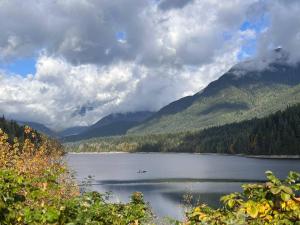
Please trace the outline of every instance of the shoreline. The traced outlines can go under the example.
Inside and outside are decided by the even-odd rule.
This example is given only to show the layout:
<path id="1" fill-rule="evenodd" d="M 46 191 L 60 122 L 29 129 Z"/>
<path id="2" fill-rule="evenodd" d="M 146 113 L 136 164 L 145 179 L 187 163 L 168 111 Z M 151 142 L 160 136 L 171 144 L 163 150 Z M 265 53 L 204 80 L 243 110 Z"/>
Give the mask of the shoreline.
<path id="1" fill-rule="evenodd" d="M 300 155 L 245 155 L 244 157 L 252 158 L 263 159 L 297 159 L 295 160 L 299 159 L 300 161 Z"/>
<path id="2" fill-rule="evenodd" d="M 233 156 L 249 158 L 260 159 L 287 159 L 300 160 L 300 155 L 252 155 L 236 154 L 232 154 L 212 153 L 198 153 L 174 152 L 121 152 L 116 151 L 112 152 L 68 152 L 65 154 L 75 155 L 94 154 L 186 154 L 203 155 L 207 155 L 226 156 Z"/>
<path id="3" fill-rule="evenodd" d="M 75 155 L 91 154 L 126 154 L 131 152 L 119 152 L 115 151 L 117 152 L 66 152 L 66 154 Z"/>

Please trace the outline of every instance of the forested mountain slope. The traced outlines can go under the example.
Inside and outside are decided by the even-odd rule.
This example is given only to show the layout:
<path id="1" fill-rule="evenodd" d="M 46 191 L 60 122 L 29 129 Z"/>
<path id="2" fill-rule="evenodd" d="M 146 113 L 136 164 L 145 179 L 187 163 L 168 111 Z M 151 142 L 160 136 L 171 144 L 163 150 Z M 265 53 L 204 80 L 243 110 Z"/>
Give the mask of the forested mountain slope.
<path id="1" fill-rule="evenodd" d="M 120 135 L 126 134 L 129 129 L 136 126 L 150 117 L 154 113 L 147 111 L 140 111 L 142 112 L 119 113 L 111 114 L 103 118 L 96 123 L 92 125 L 81 132 L 75 135 L 67 136 L 62 138 L 63 141 L 75 141 L 92 138 L 96 137 L 100 137 Z"/>
<path id="2" fill-rule="evenodd" d="M 300 155 L 300 104 L 289 107 L 283 111 L 279 111 L 266 117 L 259 119 L 254 119 L 247 121 L 240 122 L 207 129 L 202 131 L 187 135 L 183 138 L 181 143 L 176 149 L 181 152 L 188 151 L 199 152 L 203 153 L 207 152 L 235 154 L 264 155 Z"/>
<path id="3" fill-rule="evenodd" d="M 259 119 L 258 118 L 205 129 L 200 131 L 183 133 L 161 134 L 130 135 L 115 137 L 97 138 L 79 142 L 70 143 L 66 146 L 68 151 L 97 151 L 101 152 L 112 151 L 137 152 L 186 152 L 209 153 L 241 154 L 254 155 L 300 155 L 300 103 Z"/>
<path id="4" fill-rule="evenodd" d="M 255 70 L 249 68 L 249 64 L 255 67 L 255 62 L 244 62 L 235 66 L 217 80 L 211 83 L 203 90 L 193 96 L 186 97 L 170 104 L 160 110 L 144 123 L 128 131 L 132 134 L 164 133 L 199 130 L 210 127 L 217 126 L 249 119 L 256 117 L 261 118 L 279 110 L 284 109 L 289 105 L 300 102 L 300 65 L 290 65 L 283 60 L 278 60 L 271 63 L 263 69 Z"/>

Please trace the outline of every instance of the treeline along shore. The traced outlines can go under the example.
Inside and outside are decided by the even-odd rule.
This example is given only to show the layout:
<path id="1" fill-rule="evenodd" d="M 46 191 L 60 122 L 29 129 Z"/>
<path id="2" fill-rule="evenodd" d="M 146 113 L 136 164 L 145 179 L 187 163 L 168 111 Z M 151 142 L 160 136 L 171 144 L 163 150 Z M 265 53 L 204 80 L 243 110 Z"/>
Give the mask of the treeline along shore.
<path id="1" fill-rule="evenodd" d="M 271 155 L 278 158 L 296 157 L 300 155 L 300 104 L 287 107 L 287 109 L 275 113 L 263 118 L 256 118 L 249 120 L 210 128 L 194 132 L 163 134 L 131 135 L 90 139 L 81 142 L 65 143 L 66 150 L 72 152 L 165 152 L 178 152 L 201 153 L 237 154 L 250 155 L 272 158 Z"/>

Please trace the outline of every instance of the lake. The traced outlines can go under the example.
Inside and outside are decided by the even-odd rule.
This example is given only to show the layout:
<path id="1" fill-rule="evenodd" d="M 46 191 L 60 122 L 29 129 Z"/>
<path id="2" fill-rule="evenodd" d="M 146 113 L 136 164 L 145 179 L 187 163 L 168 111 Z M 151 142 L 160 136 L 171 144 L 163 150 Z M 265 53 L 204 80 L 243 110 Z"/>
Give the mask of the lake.
<path id="1" fill-rule="evenodd" d="M 183 218 L 184 212 L 190 205 L 199 202 L 204 202 L 214 207 L 219 206 L 219 197 L 227 193 L 237 191 L 241 191 L 241 185 L 245 182 L 256 182 L 265 180 L 265 171 L 270 170 L 274 172 L 277 177 L 284 178 L 290 170 L 296 171 L 300 172 L 300 160 L 274 159 L 262 159 L 233 156 L 210 154 L 161 153 L 105 153 L 101 154 L 93 153 L 84 153 L 80 154 L 67 154 L 67 160 L 68 164 L 76 173 L 76 177 L 79 182 L 83 181 L 89 176 L 93 176 L 91 183 L 90 189 L 102 192 L 113 192 L 111 201 L 117 201 L 128 202 L 131 193 L 137 191 L 143 192 L 145 200 L 149 202 L 155 215 L 162 217 L 167 216 L 179 219 Z"/>

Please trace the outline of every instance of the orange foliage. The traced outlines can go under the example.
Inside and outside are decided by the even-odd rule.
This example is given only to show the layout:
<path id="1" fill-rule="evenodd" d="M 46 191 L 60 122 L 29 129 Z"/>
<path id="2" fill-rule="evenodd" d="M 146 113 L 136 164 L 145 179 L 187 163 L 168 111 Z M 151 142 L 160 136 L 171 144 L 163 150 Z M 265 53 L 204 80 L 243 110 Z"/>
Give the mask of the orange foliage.
<path id="1" fill-rule="evenodd" d="M 26 125 L 25 130 L 26 137 L 25 137 L 24 143 L 19 143 L 15 137 L 13 145 L 8 142 L 8 135 L 6 134 L 0 129 L 0 169 L 12 169 L 22 176 L 35 180 L 35 186 L 44 190 L 47 190 L 49 183 L 49 177 L 53 176 L 53 182 L 58 182 L 59 184 L 56 189 L 49 189 L 49 195 L 55 196 L 61 199 L 68 199 L 79 194 L 78 188 L 71 176 L 63 160 L 63 156 L 64 152 L 62 146 L 56 141 L 43 136 L 38 141 L 36 133 L 29 127 Z"/>

